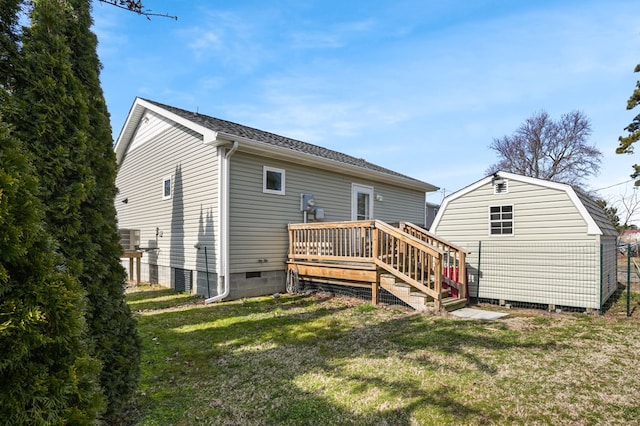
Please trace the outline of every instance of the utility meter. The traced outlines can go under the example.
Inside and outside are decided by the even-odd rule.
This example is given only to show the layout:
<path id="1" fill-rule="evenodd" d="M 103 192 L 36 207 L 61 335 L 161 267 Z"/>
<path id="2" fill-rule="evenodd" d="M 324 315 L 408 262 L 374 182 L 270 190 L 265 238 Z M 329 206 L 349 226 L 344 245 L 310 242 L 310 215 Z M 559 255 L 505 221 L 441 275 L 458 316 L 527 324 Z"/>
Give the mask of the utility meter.
<path id="1" fill-rule="evenodd" d="M 306 212 L 313 212 L 315 209 L 315 200 L 313 195 L 311 194 L 301 194 L 301 205 L 300 207 L 301 211 Z"/>

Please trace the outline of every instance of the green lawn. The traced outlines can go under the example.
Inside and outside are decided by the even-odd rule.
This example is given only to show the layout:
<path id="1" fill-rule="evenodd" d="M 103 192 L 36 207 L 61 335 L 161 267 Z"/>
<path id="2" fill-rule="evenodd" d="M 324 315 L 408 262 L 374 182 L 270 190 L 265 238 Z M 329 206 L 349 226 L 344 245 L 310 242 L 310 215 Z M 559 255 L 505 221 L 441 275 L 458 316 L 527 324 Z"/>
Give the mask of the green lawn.
<path id="1" fill-rule="evenodd" d="M 269 297 L 206 305 L 199 298 L 155 287 L 143 286 L 131 289 L 126 297 L 136 315 L 143 343 L 142 372 L 139 390 L 130 418 L 132 424 L 155 425 L 276 425 L 411 425 L 474 424 L 627 424 L 640 422 L 640 320 L 625 317 L 626 309 L 613 309 L 605 316 L 512 310 L 507 318 L 491 322 L 458 319 L 448 316 L 421 315 L 396 307 L 375 307 L 357 300 L 319 295 Z"/>

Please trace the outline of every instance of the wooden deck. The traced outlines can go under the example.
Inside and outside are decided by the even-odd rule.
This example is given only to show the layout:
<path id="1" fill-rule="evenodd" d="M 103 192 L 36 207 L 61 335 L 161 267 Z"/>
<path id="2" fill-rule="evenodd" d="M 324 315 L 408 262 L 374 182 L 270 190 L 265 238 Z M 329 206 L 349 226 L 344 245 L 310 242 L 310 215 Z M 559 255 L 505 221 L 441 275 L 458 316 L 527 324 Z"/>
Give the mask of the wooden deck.
<path id="1" fill-rule="evenodd" d="M 366 286 L 372 289 L 372 303 L 377 305 L 379 286 L 384 288 L 418 310 L 424 310 L 431 304 L 436 310 L 453 308 L 466 303 L 466 287 L 465 250 L 439 239 L 428 231 L 409 223 L 401 223 L 395 227 L 378 220 L 344 222 L 289 224 L 289 241 L 288 270 L 298 277 L 306 279 L 328 279 L 340 284 Z"/>

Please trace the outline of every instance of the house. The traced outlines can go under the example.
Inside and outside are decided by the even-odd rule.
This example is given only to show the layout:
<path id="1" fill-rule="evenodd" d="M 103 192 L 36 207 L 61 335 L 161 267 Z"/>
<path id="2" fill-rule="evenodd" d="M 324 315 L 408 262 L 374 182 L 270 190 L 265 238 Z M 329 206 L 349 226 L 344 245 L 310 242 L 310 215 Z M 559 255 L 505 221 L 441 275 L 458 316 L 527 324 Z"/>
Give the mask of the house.
<path id="1" fill-rule="evenodd" d="M 426 211 L 425 216 L 425 228 L 429 229 L 431 225 L 435 219 L 436 216 L 439 208 L 440 208 L 440 205 L 429 202 L 426 202 L 425 207 Z"/>
<path id="2" fill-rule="evenodd" d="M 435 186 L 342 153 L 238 124 L 136 97 L 114 148 L 119 166 L 116 183 L 120 191 L 115 201 L 120 228 L 127 232 L 134 231 L 140 238 L 139 249 L 143 252 L 141 268 L 142 279 L 207 296 L 209 301 L 264 295 L 284 291 L 288 248 L 287 225 L 291 223 L 379 219 L 389 222 L 409 221 L 418 224 L 425 223 L 425 193 L 438 190 Z"/>
<path id="3" fill-rule="evenodd" d="M 467 255 L 470 296 L 509 303 L 538 306 L 599 309 L 617 288 L 616 265 L 616 242 L 617 232 L 600 207 L 587 196 L 568 185 L 499 171 L 476 182 L 446 197 L 431 227 L 431 232 L 464 248 L 471 254 Z"/>
<path id="4" fill-rule="evenodd" d="M 636 229 L 627 229 L 620 235 L 619 240 L 620 245 L 624 247 L 624 246 L 629 245 L 633 248 L 637 248 L 640 243 L 640 230 Z"/>

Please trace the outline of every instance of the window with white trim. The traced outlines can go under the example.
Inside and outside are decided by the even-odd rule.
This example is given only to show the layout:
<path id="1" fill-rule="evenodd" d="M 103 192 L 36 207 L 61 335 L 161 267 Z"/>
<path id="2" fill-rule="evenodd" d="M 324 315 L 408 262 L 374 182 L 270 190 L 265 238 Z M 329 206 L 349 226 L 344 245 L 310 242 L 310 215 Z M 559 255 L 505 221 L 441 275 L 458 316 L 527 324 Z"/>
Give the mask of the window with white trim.
<path id="1" fill-rule="evenodd" d="M 267 166 L 263 166 L 263 192 L 272 194 L 285 195 L 285 170 L 277 168 Z"/>
<path id="2" fill-rule="evenodd" d="M 172 195 L 172 185 L 171 187 L 172 180 L 172 176 L 168 176 L 168 177 L 163 178 L 163 200 L 170 199 Z"/>
<path id="3" fill-rule="evenodd" d="M 490 235 L 513 235 L 514 211 L 513 205 L 504 205 L 500 206 L 489 206 L 489 227 Z"/>

